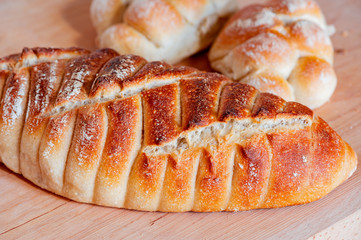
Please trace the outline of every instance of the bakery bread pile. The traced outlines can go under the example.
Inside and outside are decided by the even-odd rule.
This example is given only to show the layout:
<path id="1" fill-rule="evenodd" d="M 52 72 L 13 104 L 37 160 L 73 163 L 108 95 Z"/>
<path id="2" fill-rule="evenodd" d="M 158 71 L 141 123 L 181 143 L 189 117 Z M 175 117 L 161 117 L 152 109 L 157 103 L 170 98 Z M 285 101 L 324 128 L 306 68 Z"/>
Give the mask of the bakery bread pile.
<path id="1" fill-rule="evenodd" d="M 0 160 L 9 168 L 41 187 L 60 195 L 82 202 L 125 208 L 152 211 L 233 211 L 260 208 L 271 208 L 306 203 L 320 198 L 340 184 L 354 172 L 357 162 L 355 153 L 345 141 L 320 118 L 314 115 L 310 109 L 298 103 L 285 101 L 270 93 L 261 93 L 251 86 L 232 81 L 220 74 L 202 72 L 190 67 L 173 67 L 163 62 L 149 62 L 135 55 L 118 55 L 114 50 L 102 49 L 92 52 L 75 48 L 65 49 L 27 48 L 21 53 L 0 59 Z"/>
<path id="2" fill-rule="evenodd" d="M 226 24 L 210 50 L 209 59 L 213 68 L 235 80 L 252 85 L 260 90 L 276 94 L 287 100 L 294 100 L 313 108 L 321 106 L 331 97 L 336 85 L 336 77 L 332 66 L 333 58 L 333 48 L 328 33 L 328 28 L 320 9 L 314 0 L 272 0 L 266 5 L 252 5 L 236 13 Z"/>
<path id="3" fill-rule="evenodd" d="M 149 61 L 160 60 L 164 60 L 170 63 L 174 63 L 199 51 L 209 46 L 215 38 L 226 18 L 231 12 L 235 11 L 237 4 L 237 0 L 132 0 L 93 0 L 91 7 L 91 17 L 98 34 L 97 42 L 99 47 L 107 47 L 112 48 L 123 54 L 136 54 L 144 57 Z"/>

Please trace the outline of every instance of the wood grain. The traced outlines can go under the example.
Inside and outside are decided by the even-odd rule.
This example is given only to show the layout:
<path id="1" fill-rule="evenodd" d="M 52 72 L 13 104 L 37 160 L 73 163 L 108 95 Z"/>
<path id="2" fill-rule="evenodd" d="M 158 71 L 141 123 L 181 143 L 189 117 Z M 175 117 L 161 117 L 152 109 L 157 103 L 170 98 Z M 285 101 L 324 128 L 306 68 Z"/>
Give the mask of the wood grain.
<path id="1" fill-rule="evenodd" d="M 310 240 L 325 239 L 329 240 L 350 239 L 361 239 L 361 231 L 360 233 L 361 225 L 361 210 L 358 210 L 358 211 L 349 216 L 342 220 L 332 225 L 326 229 L 316 234 L 312 237 L 307 240 Z"/>
<path id="2" fill-rule="evenodd" d="M 100 238 L 133 239 L 141 238 L 146 239 L 227 239 L 231 238 L 242 239 L 308 239 L 324 239 L 331 230 L 347 239 L 340 231 L 351 217 L 360 231 L 358 218 L 361 214 L 361 168 L 346 182 L 321 200 L 305 205 L 274 209 L 265 209 L 234 213 L 150 213 L 103 207 L 73 202 L 40 189 L 18 175 L 11 172 L 0 163 L 0 239 L 47 239 L 51 238 L 64 239 L 96 239 Z M 55 0 L 51 1 L 41 0 L 0 0 L 0 33 L 0 55 L 3 56 L 20 51 L 23 47 L 44 46 L 64 47 L 73 46 L 95 49 L 95 32 L 90 22 L 89 11 L 90 0 Z M 354 148 L 360 159 L 361 155 L 361 40 L 361 1 L 357 0 L 338 1 L 334 0 L 318 0 L 329 23 L 336 25 L 337 32 L 332 38 L 336 50 L 335 59 L 335 66 L 339 82 L 335 93 L 330 102 L 315 111 L 322 117 Z M 206 70 L 210 69 L 204 52 L 181 62 Z M 349 239 L 357 239 L 357 235 L 352 235 Z M 253 1 L 243 1 L 244 5 Z"/>

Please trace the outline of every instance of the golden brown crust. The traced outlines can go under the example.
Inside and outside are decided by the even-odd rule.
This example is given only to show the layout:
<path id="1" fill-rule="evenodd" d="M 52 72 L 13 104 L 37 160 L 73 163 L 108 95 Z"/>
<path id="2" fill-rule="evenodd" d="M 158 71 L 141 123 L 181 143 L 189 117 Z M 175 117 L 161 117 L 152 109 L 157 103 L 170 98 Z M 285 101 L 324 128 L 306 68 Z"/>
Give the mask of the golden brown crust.
<path id="1" fill-rule="evenodd" d="M 140 147 L 142 133 L 142 113 L 141 100 L 139 96 L 129 98 L 108 103 L 106 107 L 108 115 L 108 127 L 107 138 L 104 147 L 98 172 L 97 171 L 96 182 L 94 192 L 94 197 L 93 201 L 98 204 L 111 206 L 124 207 L 124 205 L 127 183 L 126 179 L 128 178 L 129 173 Z"/>
<path id="2" fill-rule="evenodd" d="M 165 174 L 161 198 L 159 205 L 159 211 L 181 212 L 186 211 L 191 211 L 193 207 L 195 192 L 196 177 L 200 159 L 202 155 L 202 149 L 191 149 L 185 151 L 179 155 L 174 154 L 169 156 L 167 167 Z"/>
<path id="3" fill-rule="evenodd" d="M 254 104 L 252 111 L 252 116 L 255 117 L 266 117 L 270 118 L 274 117 L 278 113 L 282 111 L 284 106 L 286 102 L 282 99 L 280 98 L 275 95 L 267 93 L 260 93 Z"/>
<path id="4" fill-rule="evenodd" d="M 232 172 L 234 153 L 234 144 L 221 144 L 215 147 L 213 146 L 204 149 L 199 164 L 196 183 L 194 204 L 192 211 L 205 212 L 223 210 L 227 208 L 229 197 L 229 193 L 231 189 Z M 212 202 L 212 204 L 208 203 Z"/>
<path id="5" fill-rule="evenodd" d="M 96 105 L 98 106 L 86 107 L 79 110 L 72 139 L 72 143 L 69 150 L 64 176 L 64 185 L 62 190 L 66 197 L 79 201 L 92 202 L 95 185 L 95 180 L 99 163 L 101 158 L 106 136 L 107 122 L 107 117 L 104 105 Z"/>
<path id="6" fill-rule="evenodd" d="M 224 88 L 222 92 L 221 100 L 219 110 L 218 120 L 222 121 L 226 121 L 232 119 L 240 119 L 245 118 L 251 115 L 252 108 L 259 92 L 253 87 L 248 85 L 235 83 L 230 83 L 232 84 L 227 84 Z"/>
<path id="7" fill-rule="evenodd" d="M 268 135 L 268 137 L 272 151 L 272 168 L 268 182 L 268 193 L 263 204 L 264 207 L 277 207 L 284 206 L 284 204 L 288 202 L 296 205 L 300 201 L 300 197 L 304 190 L 308 188 L 309 174 L 311 170 L 309 163 L 310 160 L 306 161 L 313 154 L 310 154 L 311 146 L 311 135 L 309 127 L 301 130 L 287 133 L 288 132 L 275 133 Z"/>
<path id="8" fill-rule="evenodd" d="M 94 81 L 90 93 L 90 97 L 95 97 L 101 95 L 109 94 L 110 90 L 114 91 L 118 91 L 124 88 L 124 83 L 131 77 L 141 69 L 146 63 L 145 59 L 141 57 L 133 55 L 123 55 L 121 56 L 115 57 L 108 61 L 102 68 L 99 72 L 99 74 Z"/>
<path id="9" fill-rule="evenodd" d="M 291 101 L 295 100 L 311 108 L 319 107 L 330 98 L 335 88 L 337 80 L 332 67 L 333 57 L 333 49 L 329 35 L 329 28 L 326 24 L 320 9 L 315 1 L 311 0 L 302 1 L 290 0 L 275 0 L 262 5 L 251 5 L 239 11 L 228 21 L 215 41 L 210 51 L 209 56 L 212 67 L 233 79 L 253 86 L 262 91 L 269 92 L 280 96 L 286 100 Z M 320 72 L 326 72 L 321 77 Z M 303 71 L 308 72 L 303 75 Z"/>
<path id="10" fill-rule="evenodd" d="M 344 179 L 343 172 L 343 162 L 338 160 L 343 157 L 344 157 L 347 151 L 345 147 L 340 147 L 342 140 L 336 132 L 332 130 L 324 120 L 320 118 L 316 118 L 315 122 L 312 126 L 313 151 L 314 151 L 313 155 L 312 168 L 316 170 L 311 172 L 310 183 L 311 186 L 319 190 L 325 194 L 330 188 L 334 188 L 336 184 Z M 322 141 L 322 145 L 318 144 Z"/>
<path id="11" fill-rule="evenodd" d="M 308 116 L 313 119 L 313 111 L 308 108 L 305 106 L 299 103 L 295 102 L 286 102 L 286 104 L 283 109 L 283 112 L 288 115 L 303 116 L 301 115 Z"/>
<path id="12" fill-rule="evenodd" d="M 217 116 L 218 101 L 219 97 L 222 87 L 228 80 L 224 76 L 212 73 L 198 73 L 200 74 L 194 75 L 194 79 L 190 78 L 180 81 L 182 109 L 182 126 L 183 130 L 187 130 L 198 127 L 206 126 L 216 120 Z"/>
<path id="13" fill-rule="evenodd" d="M 127 196 L 125 204 L 126 208 L 142 210 L 153 211 L 158 210 L 158 206 L 160 201 L 160 197 L 162 189 L 162 184 L 164 180 L 165 172 L 167 163 L 169 156 L 165 155 L 161 156 L 147 156 L 143 153 L 140 153 L 133 166 L 128 182 Z"/>
<path id="14" fill-rule="evenodd" d="M 3 90 L 3 95 L 0 104 L 0 132 L 1 136 L 0 141 L 0 151 L 3 153 L 1 158 L 4 164 L 5 164 L 13 171 L 19 173 L 20 171 L 19 156 L 20 138 L 23 126 L 25 115 L 27 102 L 27 98 L 29 86 L 29 72 L 27 68 L 13 70 L 9 77 L 8 77 Z"/>
<path id="15" fill-rule="evenodd" d="M 179 93 L 177 84 L 173 84 L 153 89 L 148 90 L 142 93 L 142 95 L 144 106 L 144 145 L 160 145 L 164 143 L 174 139 L 179 134 L 180 130 L 178 118 L 179 112 L 178 114 L 179 104 L 178 100 L 179 98 Z"/>
<path id="16" fill-rule="evenodd" d="M 21 152 L 20 158 L 21 172 L 25 177 L 38 184 L 42 185 L 41 168 L 40 170 L 38 155 L 39 148 L 42 137 L 49 120 L 48 118 L 37 118 L 37 116 L 45 112 L 53 106 L 50 104 L 54 103 L 62 78 L 65 65 L 67 60 L 58 60 L 53 62 L 47 62 L 41 63 L 33 67 L 30 67 L 30 80 L 29 78 L 30 85 L 26 116 L 25 122 L 22 130 L 22 134 L 20 146 L 21 146 L 20 152 Z"/>
<path id="17" fill-rule="evenodd" d="M 185 66 L 181 66 L 179 67 L 171 67 L 163 71 L 159 72 L 152 76 L 152 80 L 155 81 L 159 79 L 159 80 L 176 79 L 182 79 L 190 77 L 193 77 L 190 75 L 195 74 L 196 74 L 200 71 L 192 67 Z"/>
<path id="18" fill-rule="evenodd" d="M 67 49 L 61 48 L 49 48 L 37 47 L 31 49 L 37 57 L 39 62 L 40 61 L 46 61 L 60 59 L 68 58 L 72 58 L 81 55 L 90 53 L 90 51 L 80 48 L 75 47 L 65 48 Z"/>
<path id="19" fill-rule="evenodd" d="M 248 140 L 243 146 L 237 145 L 236 150 L 233 171 L 232 189 L 229 203 L 227 207 L 227 211 L 235 211 L 252 209 L 261 207 L 266 197 L 269 186 L 269 178 L 271 173 L 272 159 L 272 150 L 266 135 L 258 135 L 260 136 L 255 136 Z"/>
<path id="20" fill-rule="evenodd" d="M 89 54 L 77 57 L 70 61 L 67 65 L 65 69 L 63 82 L 58 94 L 55 104 L 57 106 L 63 106 L 65 103 L 79 101 L 87 98 L 94 80 L 96 74 L 105 62 L 118 55 L 115 51 L 108 49 L 101 49 Z"/>
<path id="21" fill-rule="evenodd" d="M 77 116 L 77 111 L 70 111 L 50 119 L 48 124 L 43 134 L 39 149 L 39 163 L 41 170 L 44 187 L 49 190 L 58 194 L 63 194 L 64 174 L 70 146 L 71 146 L 73 133 Z"/>
<path id="22" fill-rule="evenodd" d="M 100 50 L 92 54 L 86 51 L 54 50 L 43 48 L 44 56 L 53 52 L 56 56 L 39 57 L 39 49 L 25 49 L 23 53 L 3 60 L 7 76 L 0 104 L 0 157 L 6 166 L 43 188 L 78 201 L 110 206 L 152 211 L 232 211 L 271 207 L 279 207 L 310 202 L 324 196 L 352 174 L 357 166 L 357 154 L 322 119 L 315 117 L 310 109 L 298 103 L 285 101 L 279 97 L 268 93 L 261 93 L 253 87 L 240 83 L 235 83 L 220 74 L 201 72 L 193 68 L 173 67 L 161 62 L 146 63 L 144 59 L 134 56 L 119 56 L 108 50 Z M 69 99 L 64 101 L 61 109 L 54 99 L 60 99 L 63 84 L 69 85 Z M 69 72 L 74 63 L 91 65 L 87 66 L 77 65 L 73 72 Z M 78 74 L 79 82 L 65 74 Z M 89 70 L 89 74 L 78 73 L 80 69 Z"/>
<path id="23" fill-rule="evenodd" d="M 10 71 L 8 70 L 1 70 L 0 73 L 0 99 L 1 99 L 3 92 L 3 88 L 8 77 L 9 77 L 10 73 Z"/>
<path id="24" fill-rule="evenodd" d="M 164 62 L 156 61 L 155 62 L 151 62 L 147 63 L 132 77 L 124 80 L 123 82 L 123 86 L 124 88 L 128 88 L 134 86 L 141 86 L 148 82 L 146 81 L 153 78 L 151 77 L 155 75 L 155 74 L 167 69 L 170 68 L 170 65 Z"/>

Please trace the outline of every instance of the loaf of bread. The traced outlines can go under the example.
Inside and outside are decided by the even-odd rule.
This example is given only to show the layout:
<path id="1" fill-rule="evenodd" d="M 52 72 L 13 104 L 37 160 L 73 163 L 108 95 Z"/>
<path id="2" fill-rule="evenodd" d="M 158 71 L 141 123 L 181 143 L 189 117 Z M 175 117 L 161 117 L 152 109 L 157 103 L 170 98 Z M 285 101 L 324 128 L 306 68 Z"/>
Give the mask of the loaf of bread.
<path id="1" fill-rule="evenodd" d="M 332 27 L 328 27 L 318 5 L 312 0 L 272 0 L 266 5 L 251 5 L 237 12 L 226 24 L 210 50 L 209 59 L 213 68 L 233 79 L 254 86 L 260 90 L 276 94 L 287 100 L 299 102 L 311 108 L 316 108 L 328 101 L 334 91 L 337 80 L 332 66 L 333 58 L 333 48 L 329 37 Z"/>
<path id="2" fill-rule="evenodd" d="M 307 203 L 321 198 L 349 177 L 356 170 L 357 160 L 355 153 L 325 121 L 314 115 L 310 109 L 296 102 L 288 102 L 270 93 L 261 93 L 252 86 L 232 81 L 220 74 L 203 72 L 190 67 L 173 67 L 163 62 L 147 62 L 144 58 L 133 55 L 119 55 L 111 49 L 101 49 L 94 52 L 73 48 L 67 49 L 25 48 L 22 53 L 0 59 L 0 159 L 9 169 L 20 174 L 42 188 L 77 201 L 115 207 L 151 211 L 234 211 L 261 208 L 270 208 Z"/>
<path id="3" fill-rule="evenodd" d="M 91 7 L 91 17 L 98 34 L 97 43 L 99 47 L 109 47 L 114 49 L 123 54 L 136 54 L 141 56 L 149 61 L 164 60 L 170 63 L 174 63 L 199 51 L 209 46 L 213 41 L 227 18 L 237 8 L 237 0 L 135 0 L 131 1 L 127 0 L 93 0 Z"/>

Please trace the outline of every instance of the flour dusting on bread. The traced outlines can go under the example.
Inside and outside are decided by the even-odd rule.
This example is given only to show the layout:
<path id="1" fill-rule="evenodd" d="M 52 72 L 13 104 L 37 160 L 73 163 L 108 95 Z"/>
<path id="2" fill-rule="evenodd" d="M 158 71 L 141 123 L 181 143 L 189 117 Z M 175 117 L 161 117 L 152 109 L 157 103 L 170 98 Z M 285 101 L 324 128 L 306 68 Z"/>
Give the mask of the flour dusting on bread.
<path id="1" fill-rule="evenodd" d="M 346 142 L 320 118 L 314 115 L 310 109 L 296 102 L 288 102 L 275 95 L 260 92 L 252 86 L 233 81 L 220 74 L 203 72 L 187 67 L 173 67 L 163 62 L 146 62 L 143 58 L 133 55 L 121 56 L 109 49 L 101 49 L 92 53 L 73 49 L 25 49 L 23 56 L 37 52 L 49 57 L 47 62 L 44 57 L 33 60 L 26 65 L 14 64 L 6 80 L 0 106 L 0 157 L 5 166 L 43 188 L 73 200 L 108 206 L 150 211 L 232 211 L 280 207 L 310 202 L 323 197 L 350 176 L 357 164 L 356 154 Z M 12 114 L 7 112 L 14 102 L 18 109 Z M 72 58 L 59 61 L 62 51 Z M 66 88 L 71 98 L 62 97 Z M 44 106 L 46 111 L 39 110 L 39 106 Z M 14 61 L 9 56 L 6 61 Z M 317 61 L 320 66 L 325 62 Z"/>

